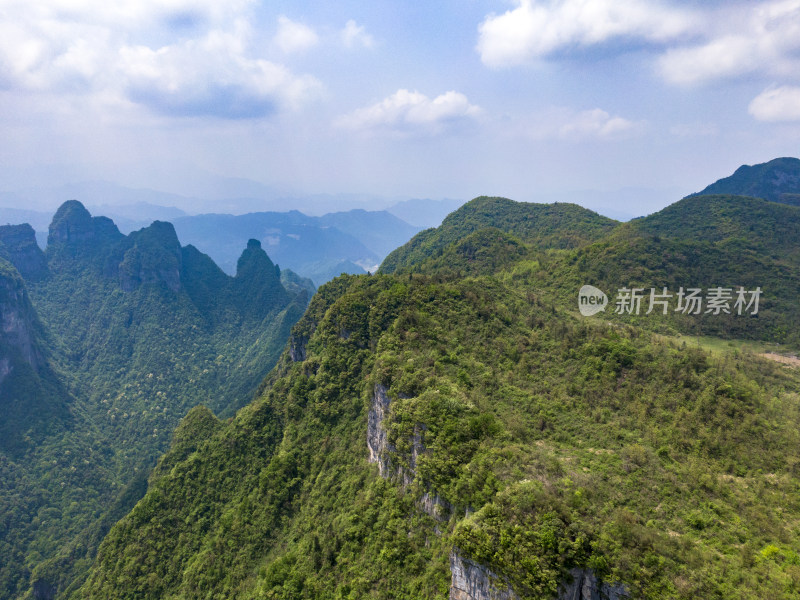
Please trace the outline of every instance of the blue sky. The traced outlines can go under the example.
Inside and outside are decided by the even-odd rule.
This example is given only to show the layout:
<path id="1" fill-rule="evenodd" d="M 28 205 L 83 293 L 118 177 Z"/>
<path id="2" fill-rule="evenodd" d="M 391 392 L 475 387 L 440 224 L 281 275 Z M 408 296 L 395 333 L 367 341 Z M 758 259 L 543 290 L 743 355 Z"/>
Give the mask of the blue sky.
<path id="1" fill-rule="evenodd" d="M 428 3 L 376 0 L 361 2 L 166 0 L 0 0 L 0 191 L 96 179 L 190 195 L 200 194 L 198 182 L 213 178 L 247 178 L 293 194 L 354 193 L 390 198 L 469 198 L 486 193 L 533 201 L 574 199 L 607 213 L 645 214 L 733 172 L 734 168 L 800 152 L 800 0 L 725 2 L 622 0 L 450 0 Z"/>

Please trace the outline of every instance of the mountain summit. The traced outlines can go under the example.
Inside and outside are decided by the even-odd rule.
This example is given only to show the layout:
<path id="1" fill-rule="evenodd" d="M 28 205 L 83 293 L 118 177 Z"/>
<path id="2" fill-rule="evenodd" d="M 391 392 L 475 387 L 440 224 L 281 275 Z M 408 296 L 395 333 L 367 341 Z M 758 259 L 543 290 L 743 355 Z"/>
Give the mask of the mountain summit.
<path id="1" fill-rule="evenodd" d="M 740 167 L 730 176 L 719 180 L 692 196 L 719 194 L 727 194 L 758 197 L 769 201 L 795 205 L 800 205 L 800 159 L 789 157 L 783 157 L 774 159 L 766 163 L 754 165 L 744 165 Z"/>

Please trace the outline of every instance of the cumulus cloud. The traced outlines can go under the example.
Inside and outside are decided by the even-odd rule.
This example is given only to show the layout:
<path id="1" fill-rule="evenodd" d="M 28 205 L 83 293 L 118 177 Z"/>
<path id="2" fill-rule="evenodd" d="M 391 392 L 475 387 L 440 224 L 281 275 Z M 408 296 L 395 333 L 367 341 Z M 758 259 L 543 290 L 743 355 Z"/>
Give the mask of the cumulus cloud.
<path id="1" fill-rule="evenodd" d="M 362 108 L 339 118 L 334 124 L 340 127 L 353 130 L 370 131 L 390 131 L 398 133 L 424 133 L 435 134 L 443 132 L 446 127 L 478 117 L 481 112 L 479 107 L 470 103 L 465 95 L 455 91 L 449 91 L 432 99 L 416 91 L 412 92 L 406 89 L 400 89 L 395 93 L 374 105 Z"/>
<path id="2" fill-rule="evenodd" d="M 792 86 L 780 86 L 782 87 L 771 88 L 766 90 L 753 99 L 749 105 L 749 113 L 759 121 L 776 122 L 800 121 L 800 87 Z"/>
<path id="3" fill-rule="evenodd" d="M 344 45 L 349 48 L 357 46 L 362 46 L 366 48 L 371 48 L 374 44 L 374 38 L 367 32 L 363 26 L 359 26 L 353 19 L 347 21 L 345 27 L 341 30 L 340 35 L 341 40 Z"/>
<path id="4" fill-rule="evenodd" d="M 292 53 L 304 51 L 316 45 L 319 41 L 319 37 L 313 29 L 306 25 L 291 20 L 284 16 L 280 16 L 278 20 L 278 31 L 274 39 L 274 43 L 285 53 Z"/>
<path id="5" fill-rule="evenodd" d="M 671 49 L 659 61 L 660 71 L 668 81 L 678 84 L 694 84 L 718 79 L 736 77 L 757 72 L 775 75 L 787 75 L 796 74 L 800 65 L 796 57 L 800 49 L 800 0 L 781 0 L 776 2 L 758 3 L 746 7 L 747 16 L 743 18 L 740 12 L 728 15 L 722 10 L 711 27 L 711 33 L 706 40 L 699 44 Z"/>
<path id="6" fill-rule="evenodd" d="M 537 2 L 533 0 L 517 0 L 517 7 L 502 14 L 488 16 L 479 27 L 478 51 L 484 64 L 490 67 L 503 67 L 521 64 L 571 48 L 592 46 L 620 38 L 660 43 L 673 39 L 691 30 L 693 19 L 689 12 L 646 0 L 552 0 L 548 2 Z"/>
<path id="7" fill-rule="evenodd" d="M 296 76 L 284 67 L 265 60 L 248 58 L 243 52 L 240 36 L 221 32 L 213 32 L 203 38 L 153 50 L 144 46 L 122 48 L 120 52 L 120 73 L 125 81 L 125 91 L 132 100 L 163 114 L 192 116 L 205 115 L 236 119 L 266 117 L 279 108 L 294 107 L 313 94 L 320 84 L 310 76 Z"/>
<path id="8" fill-rule="evenodd" d="M 0 21 L 0 87 L 44 93 L 72 92 L 90 94 L 110 102 L 132 102 L 162 114 L 177 116 L 209 115 L 227 119 L 260 118 L 278 110 L 295 108 L 318 93 L 322 85 L 311 76 L 294 74 L 290 69 L 261 56 L 248 20 L 248 9 L 253 0 L 237 0 L 221 3 L 211 0 L 126 0 L 110 3 L 99 0 L 45 0 L 33 3 L 23 3 L 16 0 L 0 0 L 0 10 L 16 10 L 14 20 Z M 289 52 L 311 45 L 314 33 L 284 18 L 279 23 L 277 44 Z"/>

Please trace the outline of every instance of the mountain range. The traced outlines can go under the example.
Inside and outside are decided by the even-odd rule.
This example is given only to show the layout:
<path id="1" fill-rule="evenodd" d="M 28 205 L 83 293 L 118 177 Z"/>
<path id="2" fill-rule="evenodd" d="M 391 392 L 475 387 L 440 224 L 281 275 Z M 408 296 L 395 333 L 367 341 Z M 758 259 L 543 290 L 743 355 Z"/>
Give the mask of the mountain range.
<path id="1" fill-rule="evenodd" d="M 780 158 L 785 177 L 758 165 L 745 171 L 764 196 L 777 192 L 783 202 L 716 191 L 686 198 L 650 216 L 622 224 L 570 203 L 530 204 L 494 197 L 477 197 L 389 254 L 375 275 L 342 275 L 321 286 L 311 298 L 297 276 L 277 268 L 262 235 L 249 240 L 232 278 L 192 246 L 181 247 L 174 227 L 161 221 L 125 237 L 108 218 L 91 217 L 79 203 L 65 203 L 52 221 L 46 253 L 37 248 L 31 227 L 0 227 L 0 313 L 3 319 L 0 394 L 11 438 L 0 457 L 5 489 L 0 497 L 2 582 L 9 598 L 436 598 L 463 599 L 794 598 L 800 593 L 800 450 L 798 290 L 800 207 L 791 205 L 793 162 Z M 578 292 L 587 284 L 607 293 L 607 305 L 593 316 L 583 316 Z M 658 296 L 666 310 L 625 310 L 625 291 L 640 290 L 643 309 Z M 702 311 L 680 310 L 683 291 L 699 290 Z M 734 303 L 738 289 L 761 300 L 738 311 Z"/>
<path id="2" fill-rule="evenodd" d="M 241 247 L 250 239 L 259 239 L 276 263 L 311 281 L 315 287 L 342 273 L 364 273 L 375 270 L 383 258 L 397 246 L 407 241 L 421 228 L 410 225 L 387 211 L 369 211 L 358 209 L 312 217 L 295 210 L 287 212 L 257 212 L 240 215 L 210 213 L 190 216 L 178 208 L 157 205 L 143 200 L 128 204 L 99 204 L 91 209 L 112 217 L 119 230 L 127 234 L 148 226 L 155 220 L 167 221 L 173 224 L 181 243 L 192 245 L 208 255 L 228 274 L 234 275 Z M 27 223 L 33 226 L 40 246 L 46 246 L 48 225 L 53 217 L 50 213 L 11 208 L 0 208 L 0 223 Z M 427 200 L 426 205 L 436 205 Z"/>
<path id="3" fill-rule="evenodd" d="M 3 469 L 0 542 L 0 597 L 53 597 L 83 577 L 106 530 L 138 501 L 155 459 L 165 450 L 178 419 L 200 402 L 222 415 L 230 415 L 249 400 L 276 361 L 292 324 L 301 316 L 311 294 L 300 285 L 283 287 L 280 272 L 255 239 L 249 242 L 239 258 L 236 276 L 228 276 L 193 246 L 181 246 L 171 223 L 159 222 L 125 236 L 108 217 L 92 217 L 80 202 L 68 201 L 53 216 L 46 252 L 39 248 L 30 225 L 0 227 L 0 313 L 3 325 L 0 335 L 0 463 Z"/>
<path id="4" fill-rule="evenodd" d="M 257 399 L 225 423 L 200 406 L 185 416 L 150 478 L 147 494 L 103 541 L 88 579 L 75 598 L 471 598 L 794 598 L 800 591 L 797 520 L 800 515 L 798 372 L 787 355 L 781 363 L 756 354 L 758 348 L 800 349 L 796 325 L 798 208 L 746 196 L 708 195 L 688 198 L 646 218 L 620 224 L 573 205 L 532 206 L 500 198 L 476 198 L 390 255 L 376 276 L 342 276 L 319 288 Z M 588 318 L 578 313 L 578 289 L 587 282 L 603 287 L 762 287 L 765 302 L 757 314 L 686 314 L 670 309 L 667 314 L 604 313 Z"/>

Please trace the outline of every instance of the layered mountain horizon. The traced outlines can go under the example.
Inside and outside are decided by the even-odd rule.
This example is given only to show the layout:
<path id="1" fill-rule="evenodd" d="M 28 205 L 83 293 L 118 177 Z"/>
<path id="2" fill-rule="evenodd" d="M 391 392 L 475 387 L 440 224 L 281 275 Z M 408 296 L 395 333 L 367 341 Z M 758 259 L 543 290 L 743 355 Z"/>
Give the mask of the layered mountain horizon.
<path id="1" fill-rule="evenodd" d="M 0 552 L 5 558 L 0 574 L 0 597 L 18 597 L 26 588 L 39 590 L 37 598 L 63 592 L 73 582 L 81 579 L 106 529 L 136 502 L 155 458 L 164 450 L 176 423 L 191 407 L 202 402 L 221 415 L 230 415 L 249 400 L 276 360 L 291 326 L 301 315 L 314 289 L 309 282 L 276 267 L 255 239 L 243 245 L 235 277 L 225 274 L 209 257 L 190 245 L 181 246 L 172 223 L 158 221 L 124 236 L 109 218 L 92 216 L 78 200 L 63 203 L 52 219 L 46 250 L 39 248 L 30 225 L 0 226 L 0 312 L 3 320 L 0 363 L 0 458 L 4 473 L 1 511 L 5 525 L 0 535 Z"/>
<path id="2" fill-rule="evenodd" d="M 390 252 L 375 275 L 340 275 L 314 292 L 295 274 L 278 267 L 262 237 L 243 242 L 232 276 L 194 246 L 181 246 L 176 226 L 160 221 L 124 236 L 110 219 L 92 216 L 80 202 L 66 202 L 53 218 L 46 250 L 37 247 L 31 226 L 0 226 L 0 405 L 2 412 L 0 523 L 0 596 L 12 598 L 374 598 L 474 600 L 541 598 L 794 598 L 800 591 L 798 571 L 800 380 L 796 356 L 800 349 L 800 207 L 792 205 L 794 158 L 745 169 L 735 186 L 685 198 L 649 216 L 622 223 L 570 203 L 535 204 L 482 195 Z M 608 296 L 594 317 L 581 314 L 579 292 L 587 284 Z"/>

